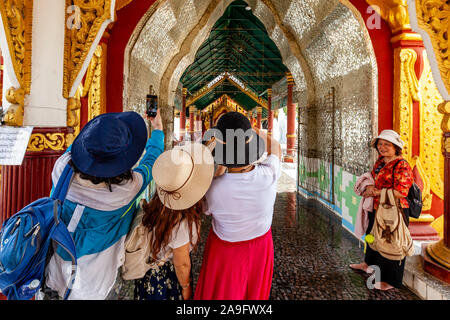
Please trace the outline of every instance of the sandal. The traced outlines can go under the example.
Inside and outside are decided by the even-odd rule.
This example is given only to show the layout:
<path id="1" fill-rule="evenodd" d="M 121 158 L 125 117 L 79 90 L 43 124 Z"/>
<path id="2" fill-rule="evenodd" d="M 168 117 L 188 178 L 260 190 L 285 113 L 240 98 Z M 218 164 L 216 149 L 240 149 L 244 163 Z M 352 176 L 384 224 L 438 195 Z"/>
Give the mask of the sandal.
<path id="1" fill-rule="evenodd" d="M 375 271 L 373 269 L 368 266 L 368 265 L 364 263 L 359 263 L 361 264 L 350 264 L 349 266 L 352 270 L 366 272 L 364 273 L 371 274 Z M 365 265 L 365 267 L 360 267 L 361 265 Z"/>

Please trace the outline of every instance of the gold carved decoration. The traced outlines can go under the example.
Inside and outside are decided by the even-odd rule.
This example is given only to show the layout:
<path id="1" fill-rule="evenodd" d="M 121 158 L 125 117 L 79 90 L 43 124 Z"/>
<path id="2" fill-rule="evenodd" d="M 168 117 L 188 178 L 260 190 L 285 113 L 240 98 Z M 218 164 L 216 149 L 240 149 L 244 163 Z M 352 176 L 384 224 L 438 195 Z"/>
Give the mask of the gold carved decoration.
<path id="1" fill-rule="evenodd" d="M 5 124 L 12 126 L 23 126 L 24 108 L 25 90 L 21 88 L 17 89 L 12 87 L 7 90 L 6 95 L 6 100 L 12 104 L 8 109 L 5 115 L 3 121 L 4 119 Z"/>
<path id="2" fill-rule="evenodd" d="M 445 101 L 438 105 L 438 110 L 442 115 L 443 113 L 443 118 L 441 124 L 441 128 L 443 132 L 450 132 L 450 101 Z M 450 152 L 450 149 L 447 151 L 447 142 L 446 140 L 444 147 L 446 152 L 449 152 Z"/>
<path id="3" fill-rule="evenodd" d="M 381 17 L 384 20 L 389 24 L 392 34 L 402 30 L 411 30 L 406 0 L 365 0 Z"/>
<path id="4" fill-rule="evenodd" d="M 31 80 L 31 55 L 32 49 L 31 44 L 33 4 L 32 0 L 5 0 L 0 2 L 0 12 L 3 23 L 3 27 L 8 45 L 9 52 L 15 75 L 20 86 L 19 88 L 12 87 L 7 90 L 6 97 L 7 101 L 12 103 L 5 115 L 4 121 L 7 125 L 16 126 L 22 126 L 24 113 L 24 100 L 25 94 L 30 94 Z"/>
<path id="5" fill-rule="evenodd" d="M 96 49 L 87 71 L 83 90 L 81 96 L 84 97 L 88 96 L 88 122 L 97 116 L 106 112 L 106 94 L 105 90 L 106 86 L 106 76 L 105 78 L 106 70 L 106 45 L 101 43 Z"/>
<path id="6" fill-rule="evenodd" d="M 70 127 L 74 128 L 74 138 L 77 136 L 80 130 L 80 117 L 81 103 L 80 99 L 82 86 L 81 88 L 81 84 L 74 97 L 69 98 L 67 101 L 67 126 Z"/>
<path id="7" fill-rule="evenodd" d="M 424 68 L 419 82 L 420 98 L 421 96 L 419 111 L 420 109 L 420 160 L 426 175 L 429 178 L 431 191 L 440 199 L 444 199 L 444 157 L 442 153 L 442 130 L 440 125 L 444 116 L 438 110 L 437 106 L 443 102 L 443 100 L 439 93 L 434 81 L 429 61 L 425 49 L 423 55 Z"/>
<path id="8" fill-rule="evenodd" d="M 66 7 L 68 8 L 73 6 L 78 9 L 71 13 L 66 12 L 66 22 L 74 18 L 70 15 L 78 14 L 79 24 L 70 28 L 66 26 L 65 33 L 64 74 L 63 93 L 65 98 L 69 98 L 71 88 L 79 74 L 93 44 L 104 22 L 115 17 L 111 17 L 111 0 L 92 0 L 88 2 L 81 0 L 66 0 Z"/>
<path id="9" fill-rule="evenodd" d="M 46 149 L 50 149 L 56 151 L 61 151 L 65 150 L 70 143 L 66 143 L 66 135 L 63 133 L 45 133 L 47 134 L 40 133 L 32 134 L 26 151 L 42 151 Z"/>
<path id="10" fill-rule="evenodd" d="M 20 85 L 27 95 L 30 93 L 31 81 L 31 63 L 32 41 L 31 42 L 32 32 L 33 4 L 33 0 L 2 0 L 0 3 L 0 12 L 3 22 L 3 27 L 6 37 L 13 67 L 15 74 Z"/>
<path id="11" fill-rule="evenodd" d="M 417 57 L 416 52 L 412 49 L 395 48 L 394 53 L 394 95 L 393 108 L 394 113 L 393 117 L 394 125 L 394 130 L 398 132 L 405 143 L 405 146 L 403 150 L 403 155 L 408 162 L 412 161 L 411 156 L 413 120 L 413 101 L 420 101 L 418 81 L 415 72 L 414 67 Z"/>
<path id="12" fill-rule="evenodd" d="M 425 0 L 416 0 L 416 13 L 419 27 L 427 32 L 427 33 L 431 39 L 432 44 L 443 82 L 448 92 L 450 92 L 450 49 L 449 51 L 450 41 L 448 33 L 449 31 L 448 27 L 450 23 L 450 5 L 447 1 Z"/>
<path id="13" fill-rule="evenodd" d="M 239 112 L 247 117 L 247 113 L 244 108 L 243 108 L 232 99 L 226 94 L 223 95 L 205 108 L 203 114 L 205 126 L 206 130 L 210 128 L 210 121 L 211 113 L 213 113 L 213 126 L 219 118 L 217 117 L 223 113 L 234 111 Z"/>
<path id="14" fill-rule="evenodd" d="M 80 84 L 75 94 L 75 96 L 68 99 L 67 110 L 67 126 L 74 128 L 74 133 L 68 135 L 68 141 L 72 140 L 73 141 L 80 131 L 80 123 L 81 101 L 81 97 L 88 97 L 88 121 L 101 114 L 106 112 L 106 94 L 105 90 L 106 86 L 106 76 L 106 44 L 100 44 L 96 49 L 88 68 L 84 84 Z"/>

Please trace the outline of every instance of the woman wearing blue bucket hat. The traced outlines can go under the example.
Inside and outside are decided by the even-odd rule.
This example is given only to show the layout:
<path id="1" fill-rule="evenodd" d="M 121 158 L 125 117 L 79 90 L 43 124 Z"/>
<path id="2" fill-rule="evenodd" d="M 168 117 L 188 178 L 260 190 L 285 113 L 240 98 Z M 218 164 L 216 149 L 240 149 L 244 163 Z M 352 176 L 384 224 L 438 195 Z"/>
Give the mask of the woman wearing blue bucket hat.
<path id="1" fill-rule="evenodd" d="M 138 205 L 138 200 L 152 179 L 152 165 L 164 149 L 164 137 L 161 118 L 158 110 L 157 116 L 150 119 L 153 130 L 149 140 L 145 122 L 141 116 L 134 112 L 112 113 L 103 114 L 91 120 L 82 130 L 65 154 L 56 161 L 52 174 L 52 179 L 54 186 L 67 164 L 71 165 L 75 173 L 64 203 L 61 218 L 71 232 L 76 247 L 78 263 L 76 279 L 69 299 L 79 299 L 98 300 L 107 298 L 116 281 L 118 271 L 124 260 L 124 242 Z M 72 272 L 70 258 L 58 248 L 52 256 L 47 267 L 45 292 L 48 297 L 62 295 Z M 133 168 L 146 150 L 144 155 L 137 166 Z"/>

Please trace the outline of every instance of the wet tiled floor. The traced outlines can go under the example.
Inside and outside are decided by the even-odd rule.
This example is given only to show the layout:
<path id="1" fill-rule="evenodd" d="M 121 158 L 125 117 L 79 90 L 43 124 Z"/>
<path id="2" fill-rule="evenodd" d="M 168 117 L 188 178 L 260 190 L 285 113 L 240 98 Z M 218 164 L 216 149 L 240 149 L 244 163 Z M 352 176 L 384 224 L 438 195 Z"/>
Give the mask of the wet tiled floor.
<path id="1" fill-rule="evenodd" d="M 311 202 L 306 202 L 297 196 L 296 192 L 292 192 L 292 183 L 284 173 L 280 180 L 274 212 L 272 228 L 275 255 L 274 272 L 270 300 L 380 300 L 414 300 L 419 298 L 405 287 L 384 292 L 375 289 L 369 290 L 366 285 L 367 276 L 352 270 L 347 266 L 351 263 L 359 263 L 363 258 L 363 249 L 358 247 L 358 242 L 342 227 L 338 217 L 316 206 Z M 206 218 L 203 223 L 201 242 L 197 250 L 192 256 L 192 266 L 194 281 L 194 286 L 200 269 L 205 241 L 210 227 L 210 219 Z"/>

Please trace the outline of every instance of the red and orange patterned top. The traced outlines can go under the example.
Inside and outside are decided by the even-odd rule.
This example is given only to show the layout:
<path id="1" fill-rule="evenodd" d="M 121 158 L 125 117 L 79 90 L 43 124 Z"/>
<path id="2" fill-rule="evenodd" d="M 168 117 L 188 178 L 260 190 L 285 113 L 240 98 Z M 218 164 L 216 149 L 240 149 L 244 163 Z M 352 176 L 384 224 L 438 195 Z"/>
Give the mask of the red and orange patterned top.
<path id="1" fill-rule="evenodd" d="M 404 162 L 402 157 L 391 161 L 386 164 L 383 160 L 383 156 L 380 156 L 374 165 L 371 173 L 375 181 L 375 187 L 380 190 L 384 188 L 393 188 L 405 197 L 400 199 L 401 208 L 408 208 L 409 206 L 406 197 L 408 195 L 409 189 L 412 185 L 414 181 L 412 169 L 406 160 Z M 376 212 L 380 201 L 380 196 L 374 198 L 374 209 Z M 398 162 L 395 168 L 394 179 L 393 178 L 393 167 Z"/>

